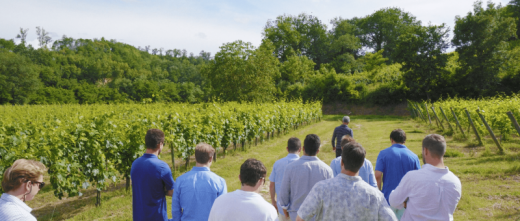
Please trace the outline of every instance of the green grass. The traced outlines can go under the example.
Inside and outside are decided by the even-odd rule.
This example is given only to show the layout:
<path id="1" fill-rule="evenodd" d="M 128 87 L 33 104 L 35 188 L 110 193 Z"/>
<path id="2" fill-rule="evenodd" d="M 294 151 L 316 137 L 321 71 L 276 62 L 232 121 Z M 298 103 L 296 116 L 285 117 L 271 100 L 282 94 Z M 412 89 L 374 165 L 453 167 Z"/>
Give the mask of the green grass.
<path id="1" fill-rule="evenodd" d="M 506 143 L 504 142 L 505 153 L 499 154 L 491 139 L 485 138 L 484 146 L 479 146 L 473 138 L 465 139 L 456 132 L 452 137 L 447 137 L 448 145 L 445 163 L 462 181 L 462 196 L 454 216 L 456 220 L 495 220 L 520 219 L 520 139 L 513 137 Z M 85 191 L 81 197 L 73 197 L 60 200 L 54 197 L 50 187 L 45 187 L 29 205 L 36 210 L 32 212 L 41 220 L 58 220 L 132 220 L 132 203 L 131 192 L 126 192 L 123 183 L 113 184 L 110 189 L 102 192 L 102 207 L 94 207 L 96 192 L 92 189 Z M 322 146 L 318 157 L 328 164 L 335 156 L 331 146 L 332 129 L 340 124 L 341 116 L 337 115 L 326 115 L 321 122 L 301 128 L 286 135 L 277 136 L 271 140 L 250 148 L 246 144 L 246 150 L 242 151 L 229 149 L 225 158 L 220 153 L 211 170 L 226 179 L 229 193 L 241 187 L 238 178 L 240 165 L 248 158 L 257 158 L 264 163 L 270 172 L 275 161 L 286 156 L 286 140 L 293 136 L 300 138 L 303 142 L 305 135 L 312 133 L 320 135 Z M 379 151 L 390 146 L 389 135 L 392 129 L 401 128 L 407 132 L 407 147 L 420 156 L 421 152 L 421 142 L 425 135 L 432 133 L 438 133 L 443 134 L 443 132 L 416 121 L 401 117 L 375 116 L 351 116 L 351 122 L 350 126 L 353 130 L 355 139 L 364 146 L 367 152 L 367 158 L 375 165 Z M 185 172 L 183 161 L 176 159 L 177 168 L 176 177 Z M 166 148 L 160 159 L 171 164 L 170 154 Z M 267 181 L 261 193 L 269 202 Z M 169 210 L 171 198 L 167 197 Z M 191 166 L 195 165 L 191 159 Z"/>

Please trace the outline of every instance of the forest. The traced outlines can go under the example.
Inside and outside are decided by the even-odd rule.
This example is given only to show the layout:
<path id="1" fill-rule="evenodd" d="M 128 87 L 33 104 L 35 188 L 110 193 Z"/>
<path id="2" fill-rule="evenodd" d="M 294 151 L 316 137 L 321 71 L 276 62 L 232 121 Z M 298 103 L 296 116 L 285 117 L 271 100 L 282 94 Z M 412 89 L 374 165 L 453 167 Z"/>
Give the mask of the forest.
<path id="1" fill-rule="evenodd" d="M 65 104 L 181 102 L 196 103 L 212 101 L 267 102 L 277 100 L 321 101 L 325 104 L 339 102 L 358 104 L 389 105 L 403 102 L 425 100 L 435 101 L 449 97 L 476 98 L 520 93 L 520 0 L 511 0 L 506 6 L 478 1 L 474 3 L 473 10 L 455 18 L 455 26 L 424 24 L 413 15 L 400 8 L 384 8 L 364 17 L 343 18 L 337 17 L 327 23 L 314 16 L 304 13 L 297 15 L 281 15 L 266 22 L 262 35 L 262 42 L 259 46 L 240 40 L 223 44 L 215 55 L 202 51 L 197 54 L 178 49 L 169 49 L 135 46 L 103 38 L 97 39 L 76 39 L 65 36 L 54 41 L 43 27 L 35 27 L 40 47 L 36 49 L 25 42 L 30 29 L 20 27 L 20 33 L 12 39 L 0 39 L 0 104 Z"/>

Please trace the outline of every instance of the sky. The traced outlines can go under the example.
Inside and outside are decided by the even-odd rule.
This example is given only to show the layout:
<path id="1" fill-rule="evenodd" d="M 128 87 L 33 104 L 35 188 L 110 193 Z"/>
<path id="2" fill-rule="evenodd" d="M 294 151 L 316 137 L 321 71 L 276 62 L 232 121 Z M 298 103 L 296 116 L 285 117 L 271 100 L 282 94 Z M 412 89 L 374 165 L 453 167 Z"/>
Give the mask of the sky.
<path id="1" fill-rule="evenodd" d="M 36 37 L 36 26 L 43 27 L 55 41 L 64 35 L 75 38 L 99 38 L 112 39 L 138 47 L 149 45 L 153 48 L 176 49 L 184 49 L 197 55 L 203 50 L 213 55 L 220 50 L 219 47 L 226 43 L 241 40 L 257 46 L 261 43 L 263 28 L 268 20 L 275 20 L 278 15 L 295 15 L 306 13 L 317 17 L 331 29 L 330 20 L 337 17 L 348 18 L 366 16 L 382 8 L 391 7 L 398 7 L 412 14 L 425 25 L 430 23 L 438 25 L 444 23 L 453 31 L 455 16 L 464 16 L 473 9 L 474 0 L 368 0 L 362 1 L 344 0 L 170 0 L 29 0 L 0 0 L 0 38 L 15 39 L 21 28 L 29 28 L 27 42 L 38 48 Z M 505 6 L 510 0 L 490 0 Z"/>

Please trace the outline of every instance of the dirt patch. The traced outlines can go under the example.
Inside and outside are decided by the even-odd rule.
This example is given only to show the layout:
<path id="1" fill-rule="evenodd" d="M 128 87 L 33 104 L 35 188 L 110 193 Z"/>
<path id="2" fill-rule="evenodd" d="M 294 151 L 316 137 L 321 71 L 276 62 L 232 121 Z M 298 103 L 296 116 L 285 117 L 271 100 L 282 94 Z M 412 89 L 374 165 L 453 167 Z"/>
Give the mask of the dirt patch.
<path id="1" fill-rule="evenodd" d="M 410 116 L 410 112 L 407 109 L 407 103 L 397 104 L 398 105 L 378 106 L 360 105 L 341 103 L 335 103 L 331 104 L 323 104 L 322 109 L 323 114 L 328 115 L 378 115 L 401 116 Z"/>

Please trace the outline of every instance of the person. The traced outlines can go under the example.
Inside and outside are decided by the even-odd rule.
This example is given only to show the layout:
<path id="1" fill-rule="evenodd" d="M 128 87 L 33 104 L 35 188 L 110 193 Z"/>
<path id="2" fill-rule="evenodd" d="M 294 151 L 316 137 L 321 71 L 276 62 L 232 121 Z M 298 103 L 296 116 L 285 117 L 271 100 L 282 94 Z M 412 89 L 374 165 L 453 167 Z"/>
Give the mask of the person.
<path id="1" fill-rule="evenodd" d="M 177 178 L 174 187 L 174 193 L 172 197 L 172 221 L 203 220 L 208 220 L 209 214 L 215 199 L 220 196 L 227 193 L 227 187 L 224 179 L 209 170 L 212 163 L 215 150 L 213 147 L 205 143 L 200 143 L 195 148 L 195 154 L 196 164 L 191 171 L 184 174 Z"/>
<path id="2" fill-rule="evenodd" d="M 417 155 L 411 151 L 404 145 L 406 141 L 406 133 L 401 129 L 396 129 L 391 132 L 390 137 L 391 146 L 381 151 L 380 152 L 377 158 L 375 172 L 375 176 L 378 188 L 380 190 L 382 185 L 382 191 L 388 202 L 390 193 L 396 188 L 404 175 L 409 171 L 420 169 L 420 162 Z M 392 208 L 399 220 L 403 214 L 404 209 Z"/>
<path id="3" fill-rule="evenodd" d="M 146 152 L 132 163 L 131 171 L 132 193 L 133 220 L 137 221 L 144 220 L 168 220 L 167 210 L 166 205 L 167 205 L 165 196 L 172 196 L 173 192 L 174 182 L 171 171 L 168 164 L 156 157 L 161 153 L 164 143 L 164 133 L 158 129 L 150 129 L 145 136 L 145 140 Z"/>
<path id="4" fill-rule="evenodd" d="M 364 163 L 366 151 L 359 143 L 351 142 L 342 147 L 341 173 L 333 179 L 324 180 L 316 183 L 297 212 L 297 221 L 307 220 L 311 220 L 314 215 L 318 221 L 325 220 L 397 220 L 382 193 L 365 182 L 358 176 L 358 172 Z"/>
<path id="5" fill-rule="evenodd" d="M 0 198 L 0 220 L 4 220 L 8 221 L 13 220 L 36 221 L 37 220 L 31 213 L 32 209 L 24 203 L 33 199 L 35 196 L 45 185 L 43 181 L 43 175 L 46 169 L 46 167 L 40 162 L 32 160 L 18 159 L 13 164 L 13 165 L 5 170 L 1 185 L 4 192 Z"/>
<path id="6" fill-rule="evenodd" d="M 408 172 L 402 179 L 398 186 L 391 193 L 389 199 L 390 205 L 395 208 L 403 208 L 406 204 L 406 209 L 401 220 L 453 220 L 453 214 L 461 197 L 461 183 L 458 177 L 453 174 L 444 164 L 443 159 L 446 149 L 446 142 L 443 136 L 436 134 L 430 134 L 423 139 L 422 144 L 422 152 L 424 165 L 422 169 Z"/>
<path id="7" fill-rule="evenodd" d="M 285 170 L 279 196 L 279 202 L 284 212 L 285 216 L 293 221 L 296 220 L 297 212 L 303 202 L 312 188 L 317 182 L 328 179 L 333 178 L 333 173 L 331 168 L 317 157 L 320 149 L 320 140 L 318 136 L 314 134 L 310 134 L 305 137 L 303 148 L 304 152 L 304 156 L 288 165 Z"/>
<path id="8" fill-rule="evenodd" d="M 344 116 L 342 120 L 342 125 L 339 126 L 335 128 L 333 133 L 332 140 L 333 151 L 336 151 L 336 157 L 342 156 L 341 155 L 341 147 L 340 143 L 343 136 L 348 135 L 353 138 L 353 133 L 352 129 L 348 127 L 349 122 L 350 124 L 350 119 L 348 116 Z"/>
<path id="9" fill-rule="evenodd" d="M 275 162 L 271 173 L 269 177 L 270 182 L 270 186 L 269 190 L 270 190 L 271 201 L 274 207 L 277 209 L 280 221 L 288 221 L 288 220 L 283 213 L 283 210 L 280 204 L 278 203 L 279 201 L 280 190 L 285 170 L 286 166 L 291 163 L 299 159 L 299 154 L 301 150 L 301 140 L 295 137 L 291 137 L 288 141 L 287 148 L 288 154 L 286 157 L 279 160 Z"/>
<path id="10" fill-rule="evenodd" d="M 208 221 L 241 221 L 245 220 L 266 221 L 273 221 L 277 220 L 277 214 L 276 209 L 259 194 L 265 182 L 265 178 L 267 170 L 263 163 L 253 158 L 248 159 L 241 165 L 239 179 L 242 185 L 241 189 L 235 191 L 221 196 L 216 199 L 211 209 Z"/>
<path id="11" fill-rule="evenodd" d="M 372 164 L 369 160 L 365 158 L 363 166 L 359 169 L 359 176 L 366 182 L 370 185 L 376 188 L 377 188 L 377 184 L 375 180 L 375 177 L 373 168 Z M 342 157 L 343 156 L 339 156 L 331 161 L 330 167 L 332 168 L 334 177 L 335 177 L 341 173 L 342 169 L 341 165 Z M 341 147 L 343 148 L 351 142 L 355 142 L 355 140 L 351 137 L 348 135 L 343 136 L 343 137 L 341 141 Z"/>

